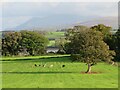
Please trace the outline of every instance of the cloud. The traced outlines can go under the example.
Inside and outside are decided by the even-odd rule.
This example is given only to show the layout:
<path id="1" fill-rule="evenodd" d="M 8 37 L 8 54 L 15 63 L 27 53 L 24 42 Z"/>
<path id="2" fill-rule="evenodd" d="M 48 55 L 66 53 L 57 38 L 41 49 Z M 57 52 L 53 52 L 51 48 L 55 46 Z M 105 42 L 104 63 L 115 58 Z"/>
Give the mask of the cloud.
<path id="1" fill-rule="evenodd" d="M 13 27 L 26 21 L 28 18 L 33 17 L 46 17 L 51 15 L 55 15 L 57 14 L 58 16 L 63 15 L 73 15 L 90 16 L 100 16 L 104 17 L 109 16 L 117 16 L 118 14 L 118 3 L 116 2 L 98 2 L 100 3 L 94 2 L 6 2 L 8 3 L 3 3 L 2 12 L 3 16 L 1 15 L 1 11 L 0 13 L 0 17 L 3 18 L 4 27 Z M 0 10 L 2 5 L 0 3 Z"/>
<path id="2" fill-rule="evenodd" d="M 2 17 L 2 2 L 0 2 L 0 17 Z"/>
<path id="3" fill-rule="evenodd" d="M 93 10 L 92 12 L 97 15 L 104 16 L 117 16 L 118 14 L 118 3 L 108 2 L 110 3 L 98 3 L 90 5 L 89 6 L 90 9 Z"/>
<path id="4" fill-rule="evenodd" d="M 14 3 L 16 2 L 12 3 L 4 3 L 3 8 L 3 17 L 8 17 L 21 16 L 31 16 L 36 14 L 36 16 L 38 11 L 39 13 L 39 9 L 42 10 L 44 8 L 42 3 L 34 3 L 30 2 L 26 3 L 22 2 L 17 3 L 19 2 Z"/>
<path id="5" fill-rule="evenodd" d="M 61 3 L 59 2 L 51 2 L 48 4 L 52 7 L 56 7 Z"/>
<path id="6" fill-rule="evenodd" d="M 76 13 L 80 13 L 80 12 L 85 15 L 90 15 L 105 16 L 117 16 L 118 10 L 118 5 L 117 4 L 119 3 L 111 2 L 98 2 L 100 3 L 96 2 L 89 2 L 85 3 L 77 4 L 75 9 Z"/>
<path id="7" fill-rule="evenodd" d="M 100 13 L 103 15 L 111 14 L 112 15 L 117 13 L 117 3 L 93 3 L 85 2 L 87 3 L 79 2 L 81 3 L 75 2 L 61 2 L 63 3 L 57 2 L 37 2 L 39 3 L 31 2 L 18 2 L 20 3 L 16 2 L 18 3 L 5 3 L 3 6 L 3 16 L 6 17 L 23 16 L 44 16 L 54 14 L 81 14 L 85 15 L 86 14 L 91 15 L 95 14 L 96 15 Z"/>
<path id="8" fill-rule="evenodd" d="M 2 28 L 4 29 L 9 28 L 13 28 L 20 24 L 24 23 L 25 22 L 31 18 L 32 17 L 25 17 L 21 16 L 23 17 L 8 17 L 2 18 Z M 1 18 L 0 17 L 0 19 L 1 19 Z M 1 23 L 0 22 L 0 24 L 1 24 Z"/>

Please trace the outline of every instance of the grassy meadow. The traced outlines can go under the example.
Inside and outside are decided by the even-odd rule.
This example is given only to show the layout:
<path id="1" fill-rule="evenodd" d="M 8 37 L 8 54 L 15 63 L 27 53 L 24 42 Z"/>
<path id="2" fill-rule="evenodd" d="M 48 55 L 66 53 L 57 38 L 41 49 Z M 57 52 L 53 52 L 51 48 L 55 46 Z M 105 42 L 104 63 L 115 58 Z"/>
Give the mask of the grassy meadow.
<path id="1" fill-rule="evenodd" d="M 53 39 L 57 39 L 65 37 L 64 34 L 66 32 L 48 32 L 45 36 L 50 39 L 52 38 Z M 55 40 L 49 40 L 49 44 L 46 46 L 50 46 L 55 47 Z"/>
<path id="2" fill-rule="evenodd" d="M 52 31 L 54 32 L 48 32 L 45 36 L 50 39 L 50 38 L 55 39 L 64 38 L 65 37 L 64 34 L 66 32 L 58 32 Z M 55 40 L 49 40 L 49 44 L 46 46 L 53 46 L 54 48 L 55 44 Z"/>
<path id="3" fill-rule="evenodd" d="M 50 40 L 48 45 L 46 46 L 55 46 L 55 40 Z"/>
<path id="4" fill-rule="evenodd" d="M 7 57 L 2 59 L 2 74 L 3 72 L 2 79 L 2 87 L 5 88 L 117 88 L 118 86 L 118 68 L 117 66 L 113 66 L 105 63 L 99 63 L 91 68 L 93 72 L 97 72 L 99 73 L 89 74 L 81 73 L 84 72 L 87 70 L 87 66 L 85 63 L 77 62 L 71 62 L 69 55 L 63 55 L 65 56 L 60 55 L 57 56 L 41 56 L 27 57 L 23 57 L 7 58 Z M 65 67 L 61 67 L 64 65 L 65 65 Z M 42 66 L 45 65 L 44 67 Z M 51 66 L 52 64 L 52 68 Z"/>
<path id="5" fill-rule="evenodd" d="M 64 33 L 66 32 L 48 32 L 46 35 L 47 38 L 57 38 L 55 39 L 59 38 L 64 37 Z"/>

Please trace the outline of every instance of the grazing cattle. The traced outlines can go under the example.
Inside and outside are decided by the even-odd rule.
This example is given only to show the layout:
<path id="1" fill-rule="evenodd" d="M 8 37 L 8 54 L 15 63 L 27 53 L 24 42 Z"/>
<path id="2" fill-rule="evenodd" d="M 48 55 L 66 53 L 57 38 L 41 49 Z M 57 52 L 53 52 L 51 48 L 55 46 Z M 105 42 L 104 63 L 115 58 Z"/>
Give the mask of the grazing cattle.
<path id="1" fill-rule="evenodd" d="M 46 67 L 46 64 L 44 64 L 43 67 Z"/>
<path id="2" fill-rule="evenodd" d="M 65 65 L 62 65 L 62 67 L 65 67 Z"/>
<path id="3" fill-rule="evenodd" d="M 53 67 L 53 65 L 48 66 L 51 67 Z"/>
<path id="4" fill-rule="evenodd" d="M 37 65 L 38 64 L 34 64 L 35 68 Z"/>

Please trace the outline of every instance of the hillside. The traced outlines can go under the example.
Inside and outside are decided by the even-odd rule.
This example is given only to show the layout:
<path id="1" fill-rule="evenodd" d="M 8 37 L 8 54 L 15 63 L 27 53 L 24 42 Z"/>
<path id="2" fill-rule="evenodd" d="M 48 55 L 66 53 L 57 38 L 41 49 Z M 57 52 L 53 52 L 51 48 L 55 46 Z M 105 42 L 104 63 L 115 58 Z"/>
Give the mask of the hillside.
<path id="1" fill-rule="evenodd" d="M 99 24 L 104 24 L 108 26 L 111 26 L 113 29 L 117 29 L 118 27 L 118 17 L 102 17 L 104 18 L 99 18 L 88 21 L 82 22 L 77 24 L 81 24 L 87 26 L 91 26 Z"/>
<path id="2" fill-rule="evenodd" d="M 6 29 L 9 30 L 29 30 L 27 29 L 31 30 L 35 30 L 48 31 L 55 31 L 61 29 L 73 27 L 73 26 L 78 25 L 92 26 L 98 24 L 103 24 L 113 27 L 113 29 L 117 29 L 118 27 L 118 18 L 116 17 L 95 17 L 91 16 L 87 17 L 85 16 L 81 16 L 75 15 L 77 16 L 67 15 L 54 15 L 56 16 L 51 16 L 42 18 L 38 17 L 34 17 L 23 23 L 19 25 L 18 26 L 11 29 Z"/>

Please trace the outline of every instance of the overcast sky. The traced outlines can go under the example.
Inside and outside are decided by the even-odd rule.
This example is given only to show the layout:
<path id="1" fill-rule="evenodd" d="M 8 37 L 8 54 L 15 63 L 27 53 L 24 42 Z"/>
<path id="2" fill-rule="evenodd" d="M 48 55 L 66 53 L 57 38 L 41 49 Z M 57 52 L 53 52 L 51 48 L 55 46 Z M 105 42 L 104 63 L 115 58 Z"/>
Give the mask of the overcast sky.
<path id="1" fill-rule="evenodd" d="M 51 15 L 73 15 L 90 16 L 97 16 L 104 17 L 113 16 L 117 16 L 118 14 L 118 3 L 116 2 L 84 2 L 86 3 L 82 2 L 60 2 L 62 3 L 58 2 L 25 2 L 12 2 L 10 3 L 4 3 L 1 5 L 0 3 L 0 8 L 2 8 L 2 15 L 0 11 L 0 19 L 2 19 L 3 17 L 4 26 L 11 28 L 23 23 L 24 22 L 28 20 L 33 17 L 40 17 L 42 18 L 47 17 Z M 2 28 L 1 25 L 2 26 L 0 22 L 0 29 Z"/>

